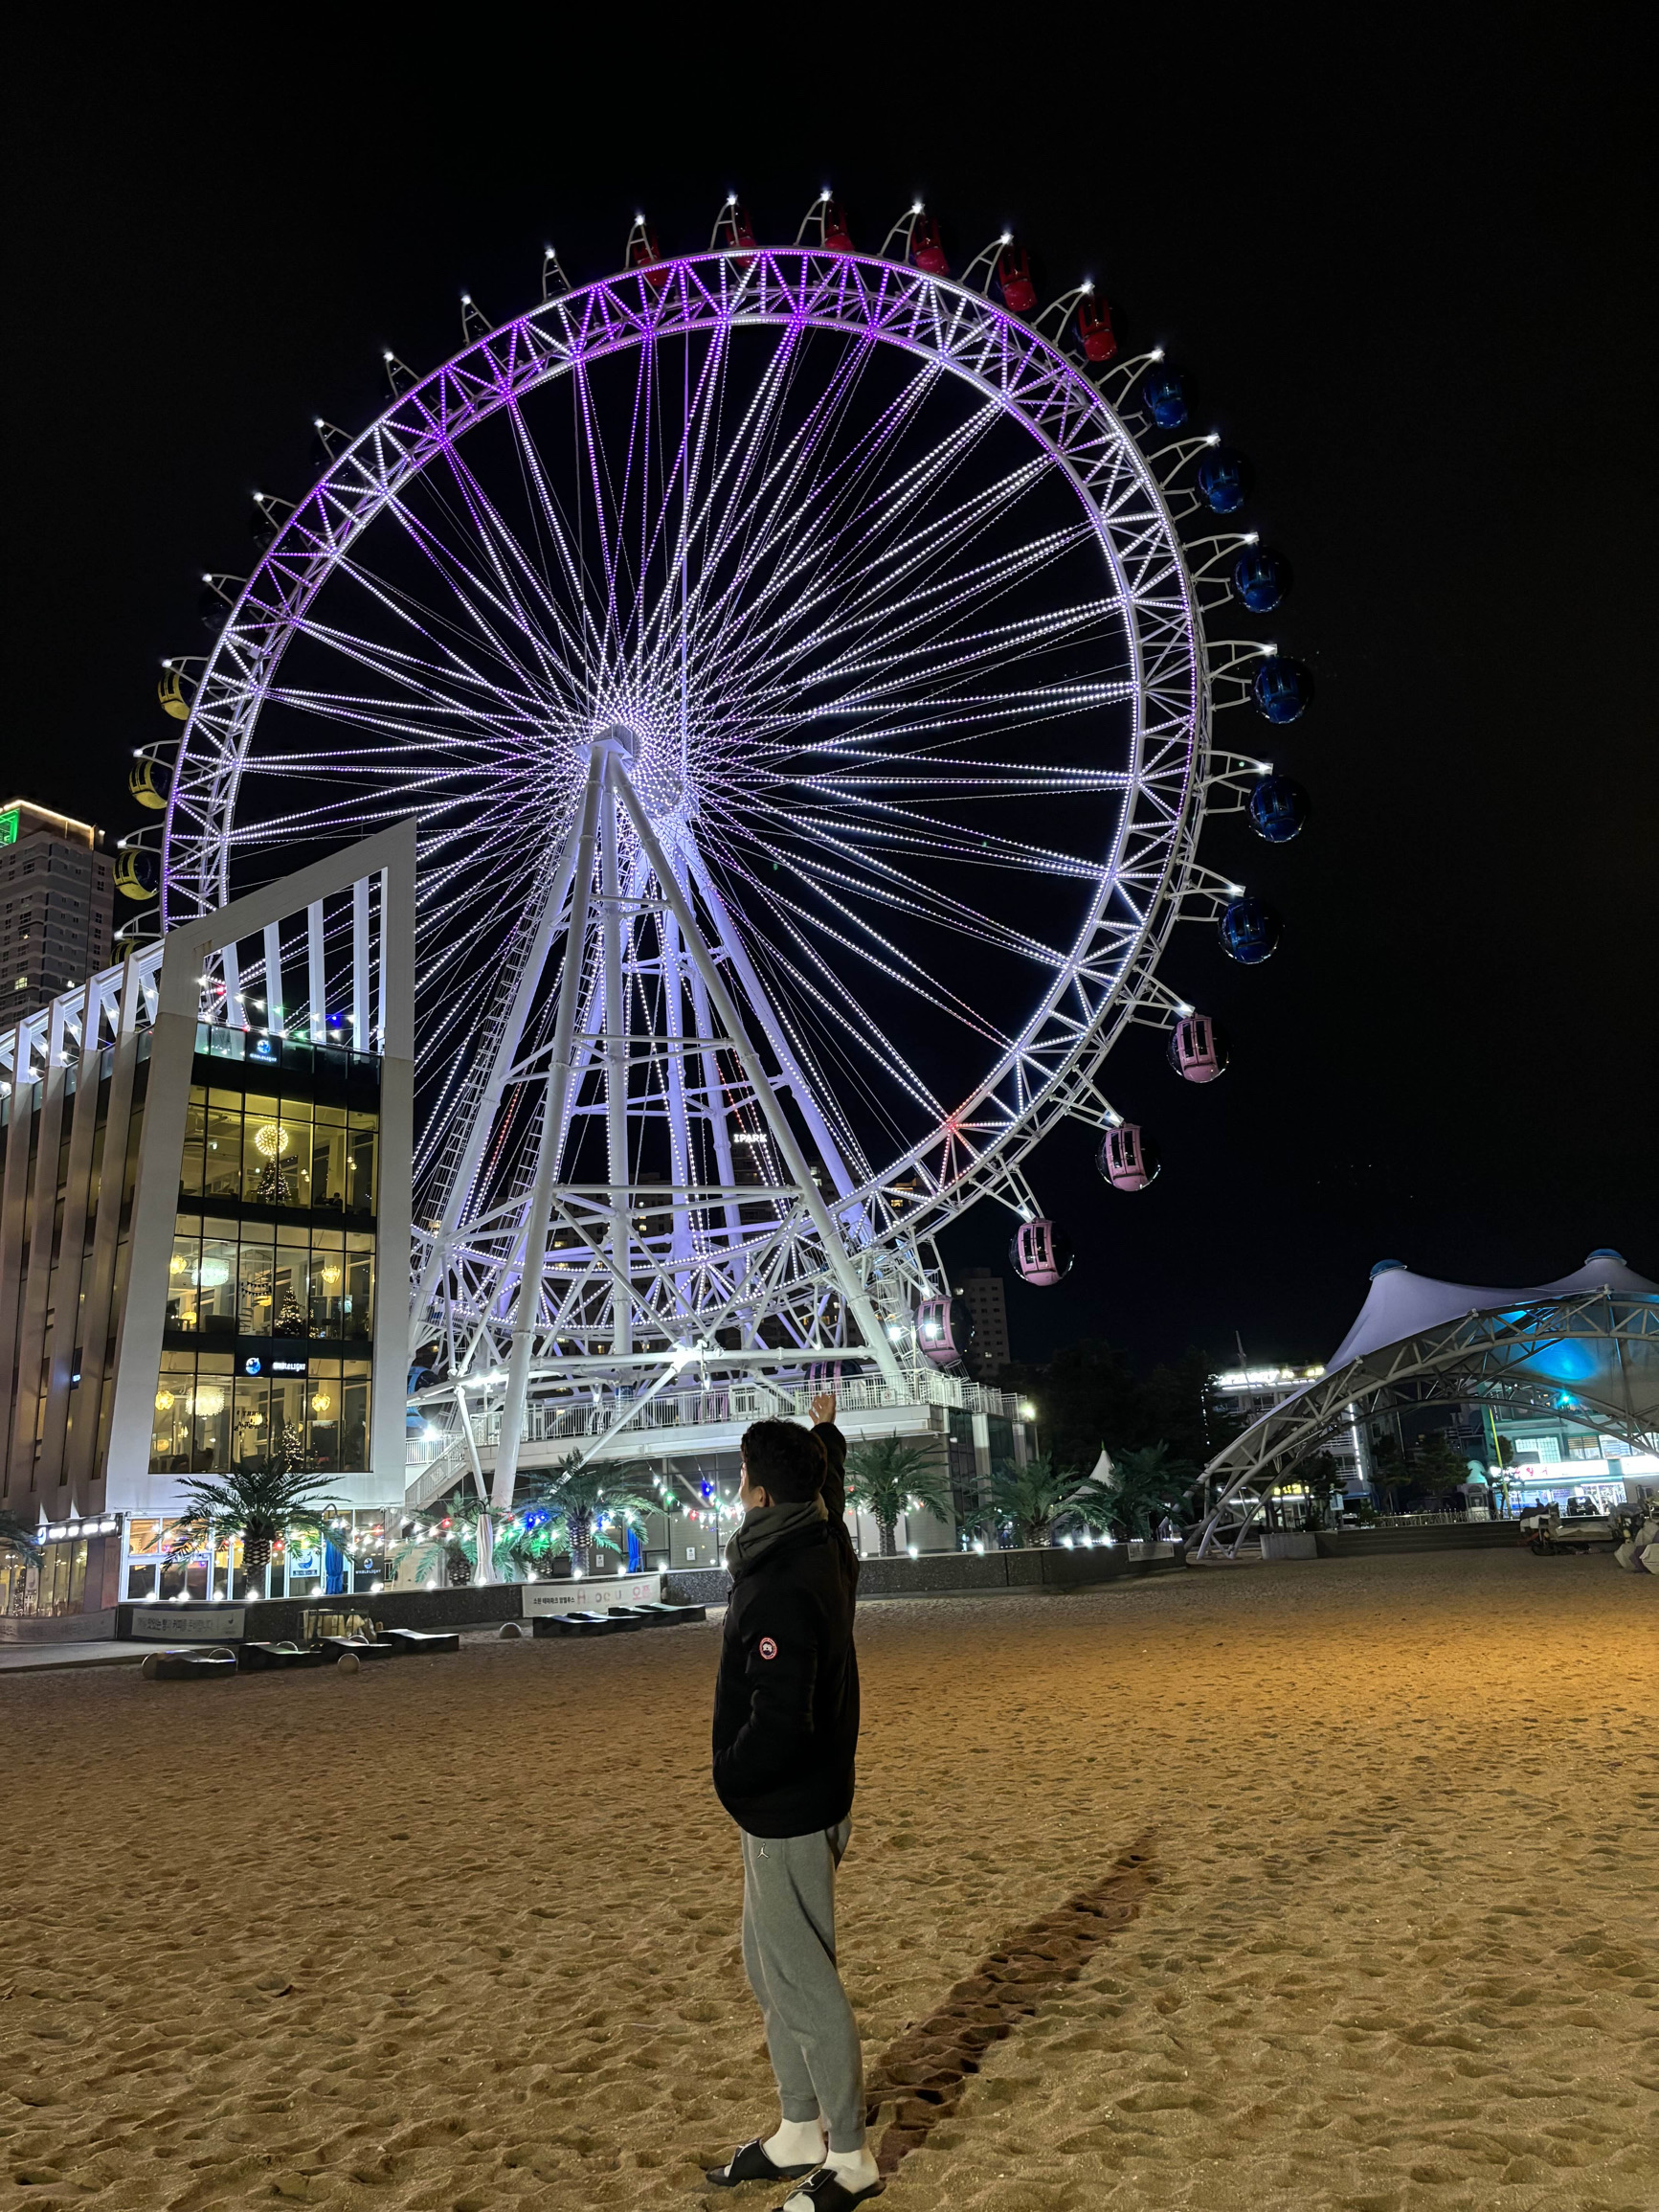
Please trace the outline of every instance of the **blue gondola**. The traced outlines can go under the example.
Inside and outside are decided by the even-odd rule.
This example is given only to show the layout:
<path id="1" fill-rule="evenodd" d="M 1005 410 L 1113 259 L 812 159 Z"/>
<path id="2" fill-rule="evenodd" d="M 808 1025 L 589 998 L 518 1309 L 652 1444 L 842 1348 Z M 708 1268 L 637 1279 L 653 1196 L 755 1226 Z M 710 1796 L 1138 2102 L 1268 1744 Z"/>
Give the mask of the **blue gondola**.
<path id="1" fill-rule="evenodd" d="M 1196 480 L 1199 492 L 1213 512 L 1220 514 L 1234 513 L 1244 506 L 1246 495 L 1246 464 L 1242 455 L 1222 445 L 1208 450 L 1199 463 Z"/>
<path id="2" fill-rule="evenodd" d="M 1142 381 L 1141 399 L 1155 425 L 1161 429 L 1170 430 L 1181 428 L 1188 420 L 1188 407 L 1183 382 L 1177 374 L 1162 367 L 1155 367 Z"/>
<path id="3" fill-rule="evenodd" d="M 1249 546 L 1241 553 L 1231 571 L 1231 587 L 1234 595 L 1251 613 L 1264 614 L 1271 612 L 1280 605 L 1290 584 L 1289 567 L 1281 557 L 1258 546 Z"/>
<path id="4" fill-rule="evenodd" d="M 1282 727 L 1297 721 L 1311 702 L 1313 694 L 1312 675 L 1303 664 L 1275 655 L 1264 661 L 1252 683 L 1252 697 L 1258 711 L 1271 724 Z"/>
<path id="5" fill-rule="evenodd" d="M 1283 928 L 1281 917 L 1271 906 L 1250 894 L 1232 900 L 1222 912 L 1218 928 L 1223 949 L 1233 960 L 1245 965 L 1260 965 L 1270 958 L 1277 947 Z"/>
<path id="6" fill-rule="evenodd" d="M 1307 822 L 1312 805 L 1306 789 L 1289 777 L 1274 775 L 1265 778 L 1252 788 L 1248 803 L 1249 820 L 1257 834 L 1267 843 L 1278 845 L 1289 843 L 1299 835 Z"/>

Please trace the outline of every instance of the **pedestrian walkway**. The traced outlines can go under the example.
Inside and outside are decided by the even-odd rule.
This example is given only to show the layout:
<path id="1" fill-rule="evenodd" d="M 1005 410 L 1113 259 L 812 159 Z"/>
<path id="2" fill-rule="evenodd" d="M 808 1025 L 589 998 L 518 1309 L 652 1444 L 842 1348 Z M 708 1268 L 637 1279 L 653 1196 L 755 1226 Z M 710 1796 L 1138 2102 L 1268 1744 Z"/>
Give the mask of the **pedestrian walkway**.
<path id="1" fill-rule="evenodd" d="M 0 1675 L 92 1666 L 103 1666 L 140 1663 L 150 1651 L 163 1648 L 173 1649 L 197 1648 L 185 1638 L 173 1645 L 107 1639 L 78 1641 L 0 1644 Z"/>

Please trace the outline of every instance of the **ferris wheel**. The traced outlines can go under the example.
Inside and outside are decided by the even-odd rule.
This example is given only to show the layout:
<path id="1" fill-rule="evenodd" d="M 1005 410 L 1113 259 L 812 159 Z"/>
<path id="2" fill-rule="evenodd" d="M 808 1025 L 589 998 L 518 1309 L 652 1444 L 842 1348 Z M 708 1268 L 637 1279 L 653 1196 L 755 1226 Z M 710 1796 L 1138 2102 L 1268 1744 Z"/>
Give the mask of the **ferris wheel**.
<path id="1" fill-rule="evenodd" d="M 731 200 L 707 250 L 664 257 L 641 216 L 618 274 L 572 288 L 549 249 L 539 305 L 498 327 L 463 298 L 463 350 L 425 378 L 387 355 L 388 408 L 356 439 L 317 423 L 320 478 L 299 505 L 259 498 L 254 576 L 204 578 L 212 651 L 168 669 L 163 700 L 185 726 L 134 768 L 134 791 L 166 811 L 154 842 L 165 925 L 218 906 L 244 885 L 411 814 L 419 819 L 413 1337 L 447 1379 L 490 1381 L 515 1434 L 527 1395 L 608 1387 L 634 1401 L 683 1373 L 873 1368 L 899 1392 L 961 1349 L 934 1236 L 981 1199 L 1009 1208 L 1021 1275 L 1057 1282 L 1070 1253 L 1025 1175 L 1032 1147 L 1065 1116 L 1099 1131 L 1101 1174 L 1133 1191 L 1158 1171 L 1155 1144 L 1106 1097 L 1102 1066 L 1130 1023 L 1168 1028 L 1177 1074 L 1207 1082 L 1226 1064 L 1222 1040 L 1159 970 L 1177 921 L 1209 921 L 1245 962 L 1272 952 L 1277 916 L 1197 856 L 1206 812 L 1241 808 L 1275 842 L 1301 828 L 1306 796 L 1253 753 L 1219 749 L 1212 721 L 1227 706 L 1289 723 L 1308 703 L 1308 673 L 1239 627 L 1277 604 L 1288 572 L 1239 525 L 1245 464 L 1188 423 L 1185 389 L 1158 352 L 1120 360 L 1107 303 L 1086 283 L 1040 312 L 1026 253 L 1005 235 L 952 276 L 935 218 L 912 207 L 871 255 L 825 194 L 788 247 L 764 246 Z M 327 1008 L 286 1006 L 282 1018 L 323 1035 Z M 227 1019 L 224 976 L 209 973 L 203 1011 Z"/>

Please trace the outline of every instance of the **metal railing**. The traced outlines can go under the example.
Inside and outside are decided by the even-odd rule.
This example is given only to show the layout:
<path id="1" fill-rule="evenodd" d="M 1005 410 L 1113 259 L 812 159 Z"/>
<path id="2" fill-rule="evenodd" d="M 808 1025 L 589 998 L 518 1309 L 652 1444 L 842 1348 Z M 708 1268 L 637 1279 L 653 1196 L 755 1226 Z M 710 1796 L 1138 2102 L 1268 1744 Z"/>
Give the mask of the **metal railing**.
<path id="1" fill-rule="evenodd" d="M 672 1429 L 735 1425 L 770 1416 L 808 1419 L 814 1393 L 811 1388 L 733 1384 L 710 1388 L 661 1393 L 637 1409 L 618 1433 L 624 1436 Z M 921 1379 L 920 1395 L 904 1394 L 878 1380 L 859 1378 L 841 1385 L 836 1392 L 841 1413 L 857 1414 L 922 1406 L 1017 1419 L 1020 1402 L 1012 1395 L 954 1375 L 934 1375 Z M 629 1409 L 629 1397 L 611 1395 L 596 1401 L 533 1399 L 527 1407 L 520 1434 L 522 1443 L 585 1439 L 607 1433 Z M 438 1493 L 430 1486 L 441 1467 L 452 1482 L 465 1455 L 453 1420 L 436 1438 L 411 1438 L 408 1448 L 412 1480 L 431 1496 Z M 500 1442 L 502 1415 L 499 1410 L 471 1415 L 474 1438 L 481 1447 L 493 1447 Z M 647 1395 L 643 1385 L 635 1395 Z"/>

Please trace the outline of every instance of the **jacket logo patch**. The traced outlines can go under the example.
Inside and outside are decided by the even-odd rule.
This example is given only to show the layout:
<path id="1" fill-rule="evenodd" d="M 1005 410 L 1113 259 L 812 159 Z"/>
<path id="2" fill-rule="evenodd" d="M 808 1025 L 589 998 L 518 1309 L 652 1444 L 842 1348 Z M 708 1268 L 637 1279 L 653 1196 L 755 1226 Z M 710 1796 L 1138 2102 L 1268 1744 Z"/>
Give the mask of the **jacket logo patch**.
<path id="1" fill-rule="evenodd" d="M 773 1637 L 765 1636 L 760 1641 L 757 1648 L 760 1657 L 766 1660 L 773 1659 L 777 1655 L 778 1646 Z"/>

